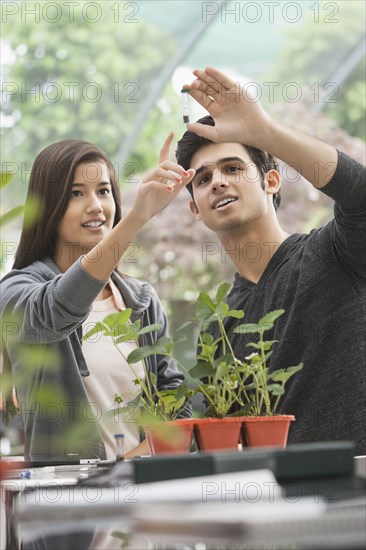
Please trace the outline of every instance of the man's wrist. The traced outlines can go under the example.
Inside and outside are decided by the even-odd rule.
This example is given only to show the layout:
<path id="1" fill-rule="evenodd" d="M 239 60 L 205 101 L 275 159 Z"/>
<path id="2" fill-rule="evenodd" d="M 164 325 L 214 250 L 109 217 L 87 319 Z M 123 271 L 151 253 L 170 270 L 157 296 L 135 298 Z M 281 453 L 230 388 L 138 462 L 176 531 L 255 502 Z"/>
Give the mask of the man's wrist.
<path id="1" fill-rule="evenodd" d="M 254 147 L 261 150 L 274 155 L 275 145 L 280 135 L 281 131 L 281 125 L 275 120 L 266 113 L 267 117 L 267 121 L 262 128 L 256 137 Z"/>

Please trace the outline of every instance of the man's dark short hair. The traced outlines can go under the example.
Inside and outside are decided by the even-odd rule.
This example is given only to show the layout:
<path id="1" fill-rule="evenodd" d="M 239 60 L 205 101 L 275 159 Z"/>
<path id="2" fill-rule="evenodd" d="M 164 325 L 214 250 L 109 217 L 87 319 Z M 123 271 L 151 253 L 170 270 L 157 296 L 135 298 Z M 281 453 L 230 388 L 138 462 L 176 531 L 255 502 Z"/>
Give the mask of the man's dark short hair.
<path id="1" fill-rule="evenodd" d="M 176 156 L 178 164 L 182 166 L 187 171 L 190 167 L 191 159 L 196 152 L 203 147 L 215 143 L 207 138 L 201 137 L 191 131 L 187 130 L 177 144 Z M 272 169 L 279 170 L 278 164 L 275 158 L 271 155 L 254 147 L 245 144 L 241 144 L 246 150 L 259 171 L 262 179 L 262 186 L 264 189 L 264 178 L 266 173 Z M 209 115 L 197 120 L 198 123 L 214 126 L 215 124 L 212 117 Z M 281 200 L 280 190 L 273 195 L 273 203 L 276 210 L 279 207 Z M 191 196 L 194 201 L 192 183 L 188 183 L 187 188 Z"/>

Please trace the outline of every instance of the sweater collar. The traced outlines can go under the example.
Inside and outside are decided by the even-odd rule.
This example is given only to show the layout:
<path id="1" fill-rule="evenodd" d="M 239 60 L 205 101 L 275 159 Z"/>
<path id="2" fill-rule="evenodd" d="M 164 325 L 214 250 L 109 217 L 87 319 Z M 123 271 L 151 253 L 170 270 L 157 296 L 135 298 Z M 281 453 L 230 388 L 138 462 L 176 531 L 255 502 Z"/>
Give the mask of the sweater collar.
<path id="1" fill-rule="evenodd" d="M 257 284 L 241 276 L 238 272 L 235 273 L 234 286 L 244 287 L 248 290 L 259 290 L 264 287 L 278 266 L 288 259 L 291 248 L 307 235 L 295 233 L 289 236 L 284 240 L 270 259 Z"/>

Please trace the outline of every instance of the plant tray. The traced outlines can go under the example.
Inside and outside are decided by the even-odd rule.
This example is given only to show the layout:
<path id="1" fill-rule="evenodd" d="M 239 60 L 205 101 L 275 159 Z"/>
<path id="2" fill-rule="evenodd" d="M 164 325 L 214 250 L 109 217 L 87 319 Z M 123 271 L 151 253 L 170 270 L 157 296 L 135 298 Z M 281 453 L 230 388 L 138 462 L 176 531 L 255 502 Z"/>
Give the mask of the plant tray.
<path id="1" fill-rule="evenodd" d="M 199 476 L 203 476 L 240 471 L 244 471 L 267 468 L 271 469 L 279 482 L 283 481 L 351 476 L 354 474 L 354 462 L 355 448 L 353 442 L 325 442 L 288 445 L 286 449 L 246 449 L 241 452 L 192 453 L 188 455 L 165 456 L 161 455 L 141 458 L 132 461 L 134 469 L 134 482 L 140 483 Z"/>

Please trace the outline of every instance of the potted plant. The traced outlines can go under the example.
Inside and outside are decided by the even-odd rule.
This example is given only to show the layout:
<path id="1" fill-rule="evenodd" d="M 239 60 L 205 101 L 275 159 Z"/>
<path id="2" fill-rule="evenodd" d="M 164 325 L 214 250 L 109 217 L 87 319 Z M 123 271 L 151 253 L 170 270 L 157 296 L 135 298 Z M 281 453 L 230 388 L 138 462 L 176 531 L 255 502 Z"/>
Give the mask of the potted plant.
<path id="1" fill-rule="evenodd" d="M 230 415 L 230 410 L 237 401 L 238 375 L 238 362 L 235 357 L 224 327 L 224 320 L 229 317 L 241 319 L 245 314 L 241 311 L 230 310 L 228 305 L 224 301 L 230 287 L 229 283 L 223 283 L 218 289 L 214 300 L 205 292 L 200 293 L 196 303 L 196 316 L 193 322 L 197 327 L 199 333 L 197 363 L 189 372 L 174 356 L 174 341 L 169 339 L 161 339 L 153 346 L 145 346 L 132 353 L 127 359 L 132 362 L 153 353 L 157 353 L 174 357 L 186 373 L 191 382 L 193 389 L 186 387 L 186 396 L 190 397 L 195 394 L 201 394 L 207 404 L 203 419 L 195 419 L 194 423 L 195 437 L 198 449 L 207 451 L 229 449 L 237 449 L 242 419 L 235 415 Z M 207 332 L 207 328 L 215 323 L 218 329 L 217 338 Z M 222 354 L 217 358 L 219 346 L 222 350 Z"/>
<path id="2" fill-rule="evenodd" d="M 236 358 L 223 323 L 229 317 L 240 319 L 244 317 L 244 311 L 230 310 L 225 301 L 230 285 L 225 283 L 219 286 L 215 300 L 211 300 L 208 294 L 201 292 L 196 303 L 196 316 L 199 323 L 200 332 L 198 346 L 197 365 L 189 371 L 190 376 L 199 382 L 196 392 L 201 392 L 207 402 L 206 419 L 196 423 L 195 428 L 196 441 L 199 448 L 210 450 L 221 448 L 233 448 L 237 446 L 238 421 L 243 421 L 242 442 L 249 446 L 286 446 L 290 422 L 296 419 L 291 415 L 280 415 L 276 414 L 280 399 L 284 395 L 286 381 L 302 368 L 302 364 L 270 372 L 266 363 L 272 354 L 272 347 L 277 340 L 264 340 L 264 333 L 272 329 L 277 319 L 283 314 L 284 310 L 271 311 L 256 323 L 243 324 L 233 329 L 236 334 L 258 334 L 258 342 L 250 342 L 246 345 L 256 350 L 242 361 Z M 215 337 L 206 330 L 213 322 Z M 238 409 L 236 413 L 230 413 L 234 405 Z M 211 434 L 217 436 L 216 440 L 211 438 Z"/>
<path id="3" fill-rule="evenodd" d="M 244 311 L 231 310 L 225 301 L 231 285 L 223 282 L 219 287 L 213 300 L 204 292 L 200 293 L 196 303 L 196 314 L 193 322 L 198 330 L 197 364 L 188 371 L 174 355 L 175 344 L 182 339 L 160 338 L 151 346 L 143 346 L 136 349 L 125 358 L 133 370 L 134 364 L 154 354 L 164 355 L 174 358 L 187 375 L 193 390 L 185 383 L 175 390 L 158 391 L 154 375 L 148 376 L 145 366 L 145 379 L 136 377 L 136 383 L 141 387 L 141 391 L 133 402 L 140 410 L 140 422 L 145 426 L 148 439 L 151 439 L 152 426 L 159 424 L 158 434 L 164 432 L 168 440 L 173 437 L 172 424 L 185 400 L 199 393 L 207 404 L 202 419 L 194 419 L 194 430 L 197 447 L 201 450 L 238 449 L 240 429 L 243 442 L 249 446 L 268 445 L 285 446 L 290 422 L 295 418 L 290 415 L 277 415 L 276 411 L 287 381 L 302 368 L 303 364 L 270 372 L 267 363 L 276 340 L 264 340 L 264 333 L 273 328 L 276 321 L 285 311 L 281 310 L 271 311 L 256 323 L 242 324 L 235 328 L 235 334 L 258 334 L 258 342 L 250 342 L 246 345 L 256 350 L 242 360 L 236 358 L 225 328 L 225 320 L 230 318 L 243 319 Z M 103 325 L 99 324 L 86 337 L 99 330 L 111 336 L 115 345 L 131 339 L 131 330 L 137 343 L 139 336 L 160 327 L 153 325 L 140 329 L 139 321 L 129 322 L 131 310 L 108 316 L 103 321 Z M 192 430 L 192 421 L 176 420 L 183 425 L 187 423 Z M 263 433 L 263 439 L 258 438 L 257 433 Z M 117 394 L 116 402 L 121 398 Z M 154 453 L 154 444 L 150 444 Z M 278 440 L 277 431 L 281 432 Z"/>
<path id="4" fill-rule="evenodd" d="M 129 365 L 135 377 L 134 382 L 138 388 L 134 399 L 125 404 L 122 395 L 115 393 L 113 402 L 118 406 L 107 413 L 110 417 L 127 413 L 131 419 L 131 408 L 139 425 L 143 427 L 152 454 L 189 452 L 191 445 L 193 430 L 193 425 L 190 419 L 178 419 L 179 413 L 185 403 L 188 392 L 184 382 L 176 389 L 158 390 L 155 373 L 149 373 L 144 360 L 149 354 L 143 352 L 150 346 L 137 348 L 126 357 L 118 344 L 133 340 L 138 345 L 139 336 L 161 329 L 161 325 L 155 324 L 140 328 L 140 320 L 130 321 L 132 310 L 129 308 L 118 313 L 109 315 L 93 327 L 83 338 L 86 339 L 98 333 L 111 337 L 115 347 Z M 167 338 L 161 338 L 151 349 L 151 353 L 157 354 L 163 351 L 166 356 L 166 350 L 175 345 L 175 341 Z M 142 361 L 143 369 L 143 376 L 138 376 L 133 364 Z"/>
<path id="5" fill-rule="evenodd" d="M 243 311 L 230 310 L 228 305 L 224 301 L 230 287 L 226 282 L 219 286 L 214 301 L 205 291 L 199 294 L 196 304 L 196 320 L 199 332 L 198 343 L 197 364 L 188 372 L 195 385 L 194 393 L 202 395 L 206 403 L 206 407 L 203 418 L 195 421 L 195 438 L 198 449 L 207 451 L 231 449 L 238 449 L 241 420 L 238 416 L 231 416 L 230 411 L 237 400 L 238 376 L 237 370 L 238 365 L 224 327 L 224 319 L 231 317 L 241 319 L 244 315 Z M 206 330 L 214 324 L 216 331 L 215 336 Z M 221 348 L 221 352 L 218 357 L 218 349 Z"/>
<path id="6" fill-rule="evenodd" d="M 237 395 L 237 400 L 245 413 L 242 434 L 242 442 L 250 446 L 277 446 L 282 447 L 286 446 L 290 422 L 295 420 L 294 415 L 280 415 L 276 414 L 280 399 L 284 395 L 286 382 L 296 373 L 303 368 L 303 364 L 273 371 L 269 371 L 267 362 L 272 353 L 272 347 L 278 340 L 264 340 L 264 333 L 273 328 L 276 321 L 284 312 L 284 310 L 275 310 L 266 315 L 256 323 L 243 324 L 235 328 L 234 332 L 238 334 L 258 334 L 258 342 L 251 342 L 246 345 L 255 349 L 253 353 L 247 356 L 239 369 L 242 374 L 238 377 L 240 390 Z"/>

